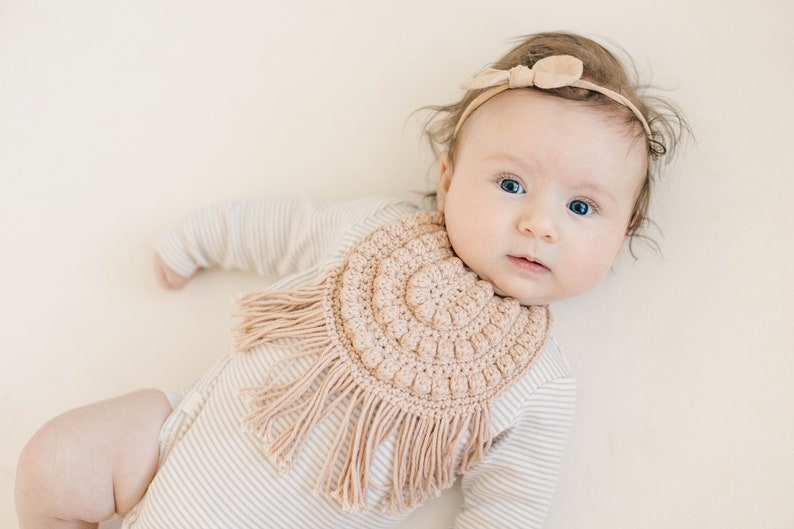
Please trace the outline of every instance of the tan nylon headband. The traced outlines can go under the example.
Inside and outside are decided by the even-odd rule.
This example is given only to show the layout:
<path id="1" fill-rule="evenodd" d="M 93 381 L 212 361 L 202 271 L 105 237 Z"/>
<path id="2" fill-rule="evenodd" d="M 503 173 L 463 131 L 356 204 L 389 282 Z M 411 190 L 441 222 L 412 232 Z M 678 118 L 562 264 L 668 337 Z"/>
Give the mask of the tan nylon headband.
<path id="1" fill-rule="evenodd" d="M 642 125 L 648 138 L 652 138 L 652 132 L 644 116 L 634 104 L 624 96 L 616 92 L 582 79 L 583 67 L 582 61 L 572 56 L 563 55 L 545 57 L 537 61 L 531 69 L 523 65 L 518 65 L 508 70 L 486 69 L 473 79 L 462 84 L 462 88 L 472 90 L 489 88 L 473 100 L 464 111 L 457 124 L 454 134 L 456 136 L 465 120 L 481 105 L 496 95 L 509 89 L 531 87 L 543 89 L 551 89 L 569 86 L 582 88 L 600 93 L 631 110 Z"/>

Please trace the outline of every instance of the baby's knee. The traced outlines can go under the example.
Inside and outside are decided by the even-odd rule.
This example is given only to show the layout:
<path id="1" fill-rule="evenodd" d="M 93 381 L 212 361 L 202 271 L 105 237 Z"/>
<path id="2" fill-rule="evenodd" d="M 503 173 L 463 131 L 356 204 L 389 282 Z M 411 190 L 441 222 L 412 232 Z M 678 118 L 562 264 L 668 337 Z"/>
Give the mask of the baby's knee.
<path id="1" fill-rule="evenodd" d="M 17 464 L 15 492 L 17 509 L 22 517 L 25 512 L 41 516 L 69 520 L 73 519 L 88 522 L 99 522 L 109 518 L 115 513 L 110 475 L 102 477 L 96 474 L 106 463 L 109 455 L 99 453 L 84 440 L 88 432 L 81 431 L 81 419 L 72 412 L 68 412 L 48 422 L 33 435 L 21 452 Z"/>
<path id="2" fill-rule="evenodd" d="M 48 466 L 45 460 L 50 446 L 52 437 L 41 429 L 28 442 L 20 453 L 17 463 L 15 483 L 15 493 L 18 511 L 26 510 L 30 507 L 38 504 L 35 497 L 41 493 L 41 485 L 46 483 L 50 479 Z"/>
<path id="3" fill-rule="evenodd" d="M 45 424 L 34 434 L 24 447 L 19 456 L 17 465 L 16 478 L 16 484 L 17 494 L 34 495 L 42 494 L 45 488 L 52 483 L 54 475 L 58 471 L 55 459 L 63 457 L 63 448 L 59 442 L 63 438 L 61 434 L 63 419 L 59 417 Z"/>

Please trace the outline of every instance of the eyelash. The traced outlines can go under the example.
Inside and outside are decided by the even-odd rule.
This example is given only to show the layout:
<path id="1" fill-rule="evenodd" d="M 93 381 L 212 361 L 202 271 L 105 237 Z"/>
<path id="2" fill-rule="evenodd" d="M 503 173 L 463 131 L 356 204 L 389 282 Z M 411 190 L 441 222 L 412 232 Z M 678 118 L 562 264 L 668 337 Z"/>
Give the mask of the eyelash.
<path id="1" fill-rule="evenodd" d="M 504 191 L 508 193 L 512 193 L 506 189 L 503 185 L 505 182 L 510 181 L 515 182 L 520 188 L 523 193 L 524 189 L 520 181 L 516 178 L 512 176 L 508 175 L 504 175 L 497 178 L 496 182 L 499 187 Z M 520 194 L 518 191 L 512 194 Z"/>
<path id="2" fill-rule="evenodd" d="M 593 214 L 599 213 L 599 209 L 598 205 L 591 200 L 586 198 L 578 198 L 572 200 L 566 205 L 574 214 L 582 216 L 587 216 Z M 592 211 L 585 214 L 581 215 L 572 210 L 570 205 L 576 202 L 581 202 L 588 206 Z"/>
<path id="3" fill-rule="evenodd" d="M 587 198 L 576 198 L 567 203 L 566 207 L 571 210 L 575 214 L 581 216 L 587 216 L 593 214 L 599 213 L 600 209 L 596 203 Z M 503 191 L 513 194 L 519 194 L 525 192 L 521 183 L 518 179 L 510 175 L 504 175 L 497 178 L 496 182 Z M 580 214 L 571 209 L 571 204 L 576 202 L 581 202 L 589 207 L 591 210 L 584 214 Z M 505 181 L 511 181 L 516 183 L 519 187 L 521 191 L 512 192 L 507 190 L 503 185 Z"/>

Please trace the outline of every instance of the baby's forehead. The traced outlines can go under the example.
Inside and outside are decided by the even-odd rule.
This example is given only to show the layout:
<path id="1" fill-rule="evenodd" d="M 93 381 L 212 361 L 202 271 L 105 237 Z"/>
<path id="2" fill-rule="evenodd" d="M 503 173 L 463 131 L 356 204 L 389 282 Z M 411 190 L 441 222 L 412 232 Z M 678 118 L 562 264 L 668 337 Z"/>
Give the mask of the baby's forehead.
<path id="1" fill-rule="evenodd" d="M 645 149 L 645 138 L 641 126 L 626 117 L 623 111 L 612 106 L 595 105 L 585 101 L 571 100 L 531 88 L 507 91 L 494 97 L 475 110 L 461 129 L 456 140 L 460 144 L 481 144 L 498 148 L 502 151 L 551 142 L 574 146 L 579 145 L 586 147 L 598 142 L 602 146 L 622 147 L 628 153 L 636 148 Z"/>
<path id="2" fill-rule="evenodd" d="M 461 129 L 456 162 L 463 162 L 501 165 L 507 170 L 525 171 L 534 174 L 547 174 L 578 185 L 603 186 L 609 187 L 615 179 L 610 176 L 614 173 L 627 173 L 632 183 L 641 181 L 647 169 L 647 153 L 643 138 L 637 138 L 631 124 L 616 119 L 608 110 L 578 101 L 572 101 L 530 89 L 508 91 L 491 99 L 475 111 Z"/>

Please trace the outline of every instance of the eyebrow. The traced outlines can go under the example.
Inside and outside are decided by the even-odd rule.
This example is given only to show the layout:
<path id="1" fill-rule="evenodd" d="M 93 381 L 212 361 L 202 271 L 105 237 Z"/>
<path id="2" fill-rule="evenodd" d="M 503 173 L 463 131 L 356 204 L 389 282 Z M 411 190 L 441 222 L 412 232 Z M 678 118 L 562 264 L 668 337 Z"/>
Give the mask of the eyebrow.
<path id="1" fill-rule="evenodd" d="M 523 167 L 530 165 L 534 165 L 534 161 L 526 157 L 519 156 L 506 152 L 497 152 L 480 158 L 486 162 L 496 162 L 507 161 Z"/>
<path id="2" fill-rule="evenodd" d="M 571 186 L 577 189 L 581 189 L 594 194 L 600 195 L 610 200 L 614 203 L 618 203 L 617 198 L 611 194 L 607 189 L 601 186 L 596 183 L 587 182 Z"/>

